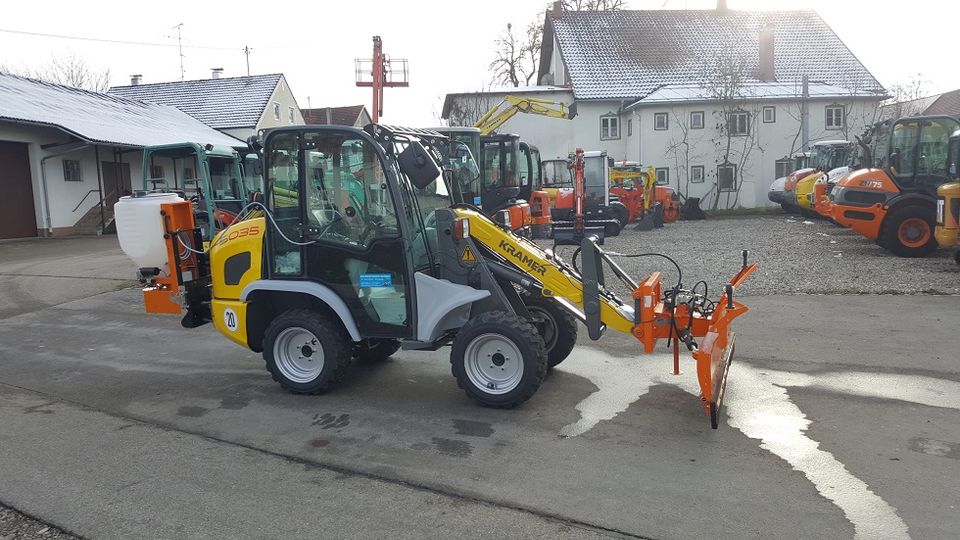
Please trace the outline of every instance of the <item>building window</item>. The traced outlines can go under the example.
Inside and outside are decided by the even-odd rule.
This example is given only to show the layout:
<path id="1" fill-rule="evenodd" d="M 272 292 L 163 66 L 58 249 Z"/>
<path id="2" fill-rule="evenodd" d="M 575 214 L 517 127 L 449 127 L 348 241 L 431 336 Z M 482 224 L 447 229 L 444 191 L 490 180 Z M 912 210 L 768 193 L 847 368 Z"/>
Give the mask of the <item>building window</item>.
<path id="1" fill-rule="evenodd" d="M 776 108 L 773 106 L 765 106 L 762 111 L 763 117 L 763 123 L 776 123 Z"/>
<path id="2" fill-rule="evenodd" d="M 795 170 L 793 160 L 784 158 L 786 159 L 777 160 L 775 164 L 775 178 L 785 177 Z"/>
<path id="3" fill-rule="evenodd" d="M 703 183 L 705 176 L 705 167 L 701 165 L 696 165 L 690 167 L 690 183 Z"/>
<path id="4" fill-rule="evenodd" d="M 669 168 L 658 168 L 655 170 L 656 174 L 656 184 L 661 185 L 665 185 L 669 184 Z"/>
<path id="5" fill-rule="evenodd" d="M 73 182 L 82 182 L 81 165 L 79 160 L 73 160 L 63 159 L 63 175 L 64 181 Z"/>
<path id="6" fill-rule="evenodd" d="M 719 191 L 724 192 L 736 191 L 736 176 L 737 166 L 734 164 L 726 164 L 717 166 L 717 174 Z"/>
<path id="7" fill-rule="evenodd" d="M 164 179 L 164 169 L 162 165 L 152 165 L 150 168 L 150 179 Z"/>
<path id="8" fill-rule="evenodd" d="M 831 130 L 839 130 L 844 128 L 845 105 L 832 105 L 826 107 L 826 129 Z"/>
<path id="9" fill-rule="evenodd" d="M 749 135 L 750 121 L 749 113 L 744 111 L 733 112 L 728 113 L 727 122 L 727 128 L 730 135 L 735 136 L 740 136 Z"/>
<path id="10" fill-rule="evenodd" d="M 668 113 L 654 113 L 654 130 L 669 130 L 669 120 Z"/>
<path id="11" fill-rule="evenodd" d="M 281 118 L 281 108 L 279 103 L 274 103 L 274 116 L 276 120 L 280 120 Z"/>
<path id="12" fill-rule="evenodd" d="M 704 111 L 694 111 L 690 113 L 690 129 L 704 129 L 704 123 L 705 115 Z"/>
<path id="13" fill-rule="evenodd" d="M 293 107 L 288 107 L 288 111 L 289 121 L 291 124 L 295 123 L 295 112 Z"/>
<path id="14" fill-rule="evenodd" d="M 619 125 L 619 120 L 617 116 L 610 115 L 600 117 L 601 127 L 601 140 L 618 139 L 620 138 Z"/>
<path id="15" fill-rule="evenodd" d="M 628 134 L 627 132 L 628 137 L 632 136 L 633 134 L 633 127 L 632 118 L 631 118 L 629 119 L 628 120 Z"/>
<path id="16" fill-rule="evenodd" d="M 194 170 L 193 168 L 189 167 L 185 167 L 183 170 L 183 176 L 184 180 L 190 180 L 195 179 Z"/>

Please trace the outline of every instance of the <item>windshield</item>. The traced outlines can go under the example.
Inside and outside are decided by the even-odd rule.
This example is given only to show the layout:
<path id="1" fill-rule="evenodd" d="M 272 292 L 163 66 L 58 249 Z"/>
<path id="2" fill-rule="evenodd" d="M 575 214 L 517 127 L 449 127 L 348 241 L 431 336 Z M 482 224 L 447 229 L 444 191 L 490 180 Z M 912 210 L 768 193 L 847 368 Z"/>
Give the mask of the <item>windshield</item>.
<path id="1" fill-rule="evenodd" d="M 895 123 L 890 140 L 889 166 L 898 185 L 905 187 L 911 187 L 932 190 L 949 179 L 947 155 L 950 135 L 959 127 L 955 120 L 944 118 L 909 120 Z"/>
<path id="2" fill-rule="evenodd" d="M 210 176 L 210 188 L 212 191 L 212 198 L 215 200 L 242 200 L 242 190 L 239 175 L 239 171 L 235 160 L 230 158 L 210 156 L 207 160 Z"/>
<path id="3" fill-rule="evenodd" d="M 836 168 L 845 166 L 849 164 L 852 151 L 852 147 L 848 145 L 838 146 L 833 148 L 829 162 L 829 167 L 824 170 L 828 171 Z"/>
<path id="4" fill-rule="evenodd" d="M 259 166 L 259 155 L 251 153 L 244 156 L 243 163 L 243 183 L 248 193 L 259 191 L 263 192 L 263 183 L 262 176 L 257 173 Z"/>
<path id="5" fill-rule="evenodd" d="M 584 194 L 586 201 L 601 204 L 605 204 L 607 192 L 606 187 L 606 167 L 607 159 L 606 155 L 596 156 L 584 158 L 584 183 L 585 187 Z"/>
<path id="6" fill-rule="evenodd" d="M 531 147 L 530 152 L 533 165 L 533 182 L 532 184 L 536 190 L 543 184 L 543 172 L 541 164 L 541 156 L 539 151 L 536 147 Z"/>
<path id="7" fill-rule="evenodd" d="M 551 188 L 571 188 L 573 184 L 572 172 L 566 160 L 549 160 L 542 163 L 543 179 L 542 187 Z"/>
<path id="8" fill-rule="evenodd" d="M 950 140 L 948 159 L 948 173 L 951 178 L 955 179 L 960 178 L 960 136 L 956 136 Z"/>
<path id="9" fill-rule="evenodd" d="M 453 140 L 445 160 L 445 169 L 449 171 L 450 181 L 459 191 L 463 202 L 470 204 L 480 204 L 474 200 L 480 195 L 480 172 L 470 148 L 464 143 Z"/>
<path id="10" fill-rule="evenodd" d="M 482 154 L 482 166 L 483 186 L 485 191 L 506 188 L 519 188 L 518 161 L 519 148 L 518 141 L 514 140 L 489 140 L 481 142 Z"/>

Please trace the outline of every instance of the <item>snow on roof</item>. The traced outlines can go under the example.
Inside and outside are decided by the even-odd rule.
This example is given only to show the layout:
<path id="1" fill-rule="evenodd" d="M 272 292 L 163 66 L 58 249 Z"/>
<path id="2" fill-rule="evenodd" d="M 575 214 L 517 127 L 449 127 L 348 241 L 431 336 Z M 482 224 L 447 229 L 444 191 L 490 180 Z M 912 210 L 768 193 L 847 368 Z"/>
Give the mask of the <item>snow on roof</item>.
<path id="1" fill-rule="evenodd" d="M 87 142 L 137 147 L 182 142 L 223 145 L 235 147 L 244 145 L 240 140 L 215 130 L 175 108 L 59 85 L 7 74 L 0 74 L 0 120 L 58 128 Z"/>
<path id="2" fill-rule="evenodd" d="M 113 87 L 108 90 L 109 94 L 165 105 L 174 106 L 210 126 L 219 129 L 252 127 L 256 126 L 283 74 L 275 74 L 143 84 Z"/>
<path id="3" fill-rule="evenodd" d="M 622 10 L 618 11 L 571 11 L 547 12 L 540 66 L 548 66 L 555 35 L 576 99 L 640 98 L 665 85 L 699 84 L 714 70 L 720 58 L 729 58 L 739 61 L 755 82 L 758 65 L 760 30 L 769 24 L 774 27 L 775 75 L 777 81 L 793 83 L 805 75 L 812 79 L 860 93 L 881 96 L 884 89 L 815 11 Z"/>
<path id="4" fill-rule="evenodd" d="M 657 89 L 628 107 L 681 102 L 694 102 L 709 101 L 715 99 L 710 89 L 700 84 L 671 84 Z M 802 95 L 802 88 L 800 84 L 784 83 L 769 83 L 758 82 L 744 84 L 738 92 L 740 99 L 746 100 L 799 99 Z M 819 83 L 808 83 L 808 89 L 809 97 L 813 99 L 834 99 L 854 97 L 850 90 L 838 86 Z"/>

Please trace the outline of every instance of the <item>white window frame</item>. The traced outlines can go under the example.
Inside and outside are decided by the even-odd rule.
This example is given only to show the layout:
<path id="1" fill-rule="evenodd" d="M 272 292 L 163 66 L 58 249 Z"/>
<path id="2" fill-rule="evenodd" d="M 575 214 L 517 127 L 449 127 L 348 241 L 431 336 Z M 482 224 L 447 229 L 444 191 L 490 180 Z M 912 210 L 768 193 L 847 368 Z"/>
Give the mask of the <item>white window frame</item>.
<path id="1" fill-rule="evenodd" d="M 63 159 L 63 178 L 65 182 L 83 182 L 82 167 L 82 163 L 80 160 L 70 159 Z M 72 166 L 67 164 L 75 164 L 75 168 Z"/>
<path id="2" fill-rule="evenodd" d="M 600 140 L 616 140 L 621 138 L 619 126 L 619 116 L 612 114 L 608 114 L 600 117 Z M 605 136 L 604 134 L 605 129 L 607 134 Z"/>
<path id="3" fill-rule="evenodd" d="M 295 122 L 295 112 L 293 107 L 288 107 L 288 111 L 289 121 L 292 124 L 296 123 Z"/>
<path id="4" fill-rule="evenodd" d="M 735 192 L 737 187 L 737 164 L 727 163 L 725 164 L 721 164 L 717 166 L 717 187 L 719 192 Z M 733 185 L 725 188 L 721 185 L 721 176 L 720 171 L 723 169 L 732 169 L 732 179 Z"/>
<path id="5" fill-rule="evenodd" d="M 658 185 L 669 185 L 669 168 L 655 168 L 655 183 Z"/>
<path id="6" fill-rule="evenodd" d="M 690 129 L 704 129 L 705 123 L 705 111 L 691 111 L 690 116 Z M 699 125 L 696 123 L 695 118 L 699 118 Z"/>
<path id="7" fill-rule="evenodd" d="M 654 113 L 654 130 L 659 131 L 665 131 L 669 130 L 669 114 L 665 112 L 661 112 L 657 113 Z"/>
<path id="8" fill-rule="evenodd" d="M 628 118 L 627 131 L 627 136 L 632 138 L 633 134 L 633 125 L 632 118 Z"/>
<path id="9" fill-rule="evenodd" d="M 705 166 L 701 165 L 694 165 L 690 167 L 690 183 L 698 184 L 705 182 Z M 694 173 L 699 171 L 699 177 Z"/>
<path id="10" fill-rule="evenodd" d="M 845 126 L 845 105 L 841 104 L 833 104 L 825 107 L 825 129 L 830 130 L 842 130 Z M 833 114 L 838 114 L 837 118 L 832 118 Z"/>
<path id="11" fill-rule="evenodd" d="M 763 123 L 776 123 L 776 110 L 775 106 L 765 106 L 762 110 L 762 119 Z"/>
<path id="12" fill-rule="evenodd" d="M 281 118 L 280 105 L 277 101 L 273 103 L 274 107 L 274 114 L 275 120 L 280 120 Z"/>
<path id="13" fill-rule="evenodd" d="M 748 136 L 750 133 L 750 112 L 739 110 L 730 112 L 727 115 L 727 130 L 731 136 Z M 735 130 L 731 128 L 735 122 L 737 128 L 744 127 L 743 132 L 739 129 Z M 739 120 L 734 120 L 736 119 L 743 118 L 742 125 L 740 127 L 741 121 Z"/>

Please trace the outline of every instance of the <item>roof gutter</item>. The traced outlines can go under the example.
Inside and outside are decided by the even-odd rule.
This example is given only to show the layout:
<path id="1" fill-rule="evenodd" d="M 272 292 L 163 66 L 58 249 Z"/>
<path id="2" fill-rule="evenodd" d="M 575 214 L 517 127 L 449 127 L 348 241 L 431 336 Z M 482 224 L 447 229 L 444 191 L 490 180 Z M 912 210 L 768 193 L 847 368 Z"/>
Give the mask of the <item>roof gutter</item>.
<path id="1" fill-rule="evenodd" d="M 63 156 L 90 147 L 91 143 L 83 143 L 82 145 L 65 151 L 49 155 L 40 159 L 40 164 L 42 195 L 42 208 L 44 215 L 44 223 L 48 235 L 52 235 L 52 222 L 50 213 L 48 192 L 45 168 L 44 166 L 47 160 Z"/>

